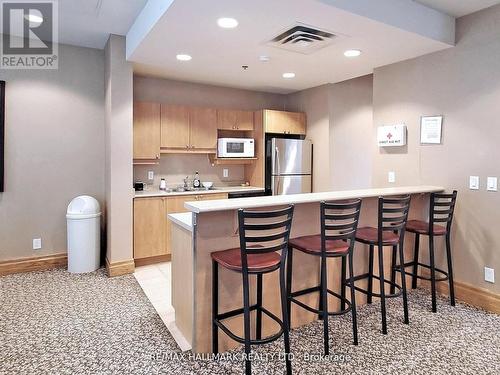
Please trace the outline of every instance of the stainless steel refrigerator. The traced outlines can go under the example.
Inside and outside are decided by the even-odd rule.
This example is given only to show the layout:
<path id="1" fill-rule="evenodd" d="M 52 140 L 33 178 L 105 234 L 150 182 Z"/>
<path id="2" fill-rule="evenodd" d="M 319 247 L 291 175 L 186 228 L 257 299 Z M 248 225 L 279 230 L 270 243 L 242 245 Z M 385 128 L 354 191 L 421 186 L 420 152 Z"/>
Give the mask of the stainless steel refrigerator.
<path id="1" fill-rule="evenodd" d="M 268 138 L 266 142 L 266 189 L 268 194 L 277 195 L 308 193 L 312 192 L 312 143 L 308 140 L 281 138 Z"/>

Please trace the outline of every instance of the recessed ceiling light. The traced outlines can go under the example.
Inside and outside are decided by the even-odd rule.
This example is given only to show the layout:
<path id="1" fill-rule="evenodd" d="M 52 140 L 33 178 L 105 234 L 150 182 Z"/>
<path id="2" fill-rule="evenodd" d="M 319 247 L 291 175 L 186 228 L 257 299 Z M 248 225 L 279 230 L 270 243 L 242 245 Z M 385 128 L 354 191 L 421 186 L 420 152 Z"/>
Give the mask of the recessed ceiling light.
<path id="1" fill-rule="evenodd" d="M 270 61 L 270 57 L 265 55 L 261 55 L 259 58 L 260 61 L 262 62 L 266 62 Z"/>
<path id="2" fill-rule="evenodd" d="M 234 28 L 238 26 L 238 22 L 237 20 L 233 18 L 228 18 L 225 17 L 217 19 L 217 23 L 218 25 L 223 28 Z"/>
<path id="3" fill-rule="evenodd" d="M 353 50 L 347 50 L 344 52 L 344 56 L 349 57 L 357 57 L 361 55 L 361 51 L 356 49 L 351 49 Z"/>
<path id="4" fill-rule="evenodd" d="M 288 79 L 293 78 L 295 77 L 295 73 L 289 72 L 285 73 L 284 72 L 282 76 L 284 76 L 282 77 Z"/>
<path id="5" fill-rule="evenodd" d="M 192 57 L 190 55 L 186 54 L 179 54 L 177 55 L 176 56 L 177 60 L 182 61 L 188 61 L 192 59 Z"/>
<path id="6" fill-rule="evenodd" d="M 43 22 L 43 18 L 41 15 L 33 14 L 35 13 L 31 13 L 24 17 L 30 22 L 33 23 L 41 23 Z"/>

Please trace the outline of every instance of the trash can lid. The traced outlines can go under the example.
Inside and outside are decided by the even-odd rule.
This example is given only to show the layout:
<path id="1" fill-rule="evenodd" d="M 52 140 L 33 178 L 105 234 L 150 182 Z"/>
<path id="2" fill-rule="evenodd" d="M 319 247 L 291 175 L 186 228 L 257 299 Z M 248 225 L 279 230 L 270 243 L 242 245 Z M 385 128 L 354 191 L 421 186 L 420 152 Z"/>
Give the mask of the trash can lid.
<path id="1" fill-rule="evenodd" d="M 100 206 L 98 201 L 94 198 L 90 196 L 78 196 L 72 200 L 68 206 L 66 218 L 72 218 L 79 219 L 95 217 L 100 216 Z"/>

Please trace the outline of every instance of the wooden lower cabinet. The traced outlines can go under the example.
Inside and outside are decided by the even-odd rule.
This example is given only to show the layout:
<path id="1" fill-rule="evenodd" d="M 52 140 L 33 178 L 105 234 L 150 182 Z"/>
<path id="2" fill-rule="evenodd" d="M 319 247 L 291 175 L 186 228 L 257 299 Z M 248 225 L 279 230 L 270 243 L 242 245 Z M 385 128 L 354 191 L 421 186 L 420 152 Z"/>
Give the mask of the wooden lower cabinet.
<path id="1" fill-rule="evenodd" d="M 134 259 L 142 259 L 163 256 L 171 254 L 170 243 L 171 223 L 167 218 L 168 214 L 173 213 L 188 212 L 184 207 L 184 203 L 188 201 L 205 200 L 228 199 L 228 193 L 215 193 L 213 194 L 194 194 L 164 197 L 138 198 L 134 200 Z"/>

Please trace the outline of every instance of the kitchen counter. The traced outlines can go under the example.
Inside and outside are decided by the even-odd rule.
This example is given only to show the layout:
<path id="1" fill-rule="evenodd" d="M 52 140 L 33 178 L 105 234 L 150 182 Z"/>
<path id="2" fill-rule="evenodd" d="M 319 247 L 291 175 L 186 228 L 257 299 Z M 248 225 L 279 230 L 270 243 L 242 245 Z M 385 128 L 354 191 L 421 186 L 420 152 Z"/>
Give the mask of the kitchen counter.
<path id="1" fill-rule="evenodd" d="M 178 196 L 183 195 L 194 195 L 207 194 L 228 193 L 251 192 L 262 192 L 266 189 L 257 187 L 249 186 L 224 186 L 222 187 L 215 187 L 209 190 L 199 190 L 179 192 L 167 192 L 156 189 L 147 190 L 143 191 L 136 191 L 134 197 L 135 198 L 158 197 Z"/>
<path id="2" fill-rule="evenodd" d="M 255 197 L 250 199 L 246 198 L 237 198 L 230 201 L 220 200 L 193 202 L 187 202 L 184 208 L 196 213 L 231 210 L 235 210 L 241 208 L 254 208 L 276 206 L 280 205 L 309 203 L 357 198 L 362 198 L 406 194 L 413 194 L 437 192 L 442 191 L 444 187 L 432 186 L 408 186 L 406 187 L 380 188 L 326 192 L 286 195 Z"/>
<path id="3" fill-rule="evenodd" d="M 412 199 L 409 219 L 425 220 L 428 216 L 429 193 L 443 191 L 443 186 L 408 186 L 402 187 L 383 188 L 274 196 L 270 196 L 208 201 L 191 201 L 185 203 L 185 208 L 191 211 L 180 216 L 169 215 L 172 229 L 170 241 L 172 250 L 172 303 L 175 310 L 176 325 L 195 353 L 211 353 L 211 334 L 212 252 L 239 247 L 238 208 L 269 208 L 290 204 L 295 204 L 290 238 L 320 234 L 320 223 L 319 202 L 355 198 L 362 198 L 362 205 L 359 226 L 376 226 L 378 217 L 378 197 L 403 194 L 410 194 Z M 241 308 L 242 292 L 241 274 L 221 269 L 219 275 L 219 308 L 221 312 Z M 294 252 L 293 287 L 310 288 L 319 285 L 319 258 L 300 252 Z M 278 273 L 274 272 L 263 278 L 263 287 L 265 291 L 264 306 L 276 316 L 281 316 Z M 357 276 L 368 271 L 368 256 L 367 245 L 356 243 L 354 249 L 354 271 Z M 317 320 L 317 315 L 292 304 L 291 313 L 291 327 L 295 328 Z M 340 262 L 328 262 L 328 283 L 331 290 L 339 291 Z M 234 348 L 238 345 L 226 335 L 219 333 L 219 351 L 223 352 Z M 384 269 L 388 279 L 391 271 L 391 248 L 387 247 L 384 252 Z M 232 319 L 229 324 L 235 334 L 242 335 L 243 322 L 240 316 Z M 319 301 L 317 293 L 301 296 L 303 302 L 311 306 L 318 306 Z M 405 238 L 405 259 L 412 259 L 413 235 Z M 262 335 L 267 336 L 276 332 L 276 325 L 264 322 Z M 357 292 L 356 303 L 361 306 L 366 302 L 366 295 Z M 341 308 L 339 302 L 331 300 L 331 311 Z M 360 280 L 358 286 L 366 288 L 366 280 Z M 251 290 L 255 289 L 255 279 L 251 279 Z M 422 242 L 422 252 L 426 251 L 426 244 Z M 374 284 L 374 293 L 379 290 Z"/>

